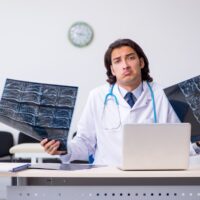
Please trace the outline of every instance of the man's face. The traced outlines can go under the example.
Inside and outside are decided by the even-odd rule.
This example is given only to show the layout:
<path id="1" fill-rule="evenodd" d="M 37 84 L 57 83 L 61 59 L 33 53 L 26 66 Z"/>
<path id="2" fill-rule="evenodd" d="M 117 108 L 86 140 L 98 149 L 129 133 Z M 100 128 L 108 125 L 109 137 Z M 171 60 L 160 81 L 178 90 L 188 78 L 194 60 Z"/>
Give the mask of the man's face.
<path id="1" fill-rule="evenodd" d="M 144 62 L 143 58 L 139 58 L 137 54 L 131 47 L 127 46 L 123 46 L 113 50 L 111 56 L 111 63 L 112 61 L 111 70 L 113 75 L 116 76 L 117 82 L 120 86 L 124 87 L 128 86 L 135 87 L 133 86 L 138 86 L 141 81 L 141 70 L 144 66 Z"/>

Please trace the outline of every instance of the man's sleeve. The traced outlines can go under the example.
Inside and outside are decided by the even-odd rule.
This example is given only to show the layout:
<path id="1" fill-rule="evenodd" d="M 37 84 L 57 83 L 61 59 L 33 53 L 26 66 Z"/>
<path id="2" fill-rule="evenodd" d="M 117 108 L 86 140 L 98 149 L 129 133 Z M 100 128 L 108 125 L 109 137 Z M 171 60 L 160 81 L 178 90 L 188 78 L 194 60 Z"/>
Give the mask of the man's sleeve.
<path id="1" fill-rule="evenodd" d="M 94 98 L 93 100 L 93 95 L 90 93 L 88 100 L 84 109 L 77 128 L 77 133 L 75 137 L 68 143 L 68 154 L 64 155 L 61 155 L 61 160 L 66 163 L 75 160 L 88 160 L 89 156 L 94 154 L 96 145 L 96 137 L 94 121 L 94 113 L 93 104 Z"/>

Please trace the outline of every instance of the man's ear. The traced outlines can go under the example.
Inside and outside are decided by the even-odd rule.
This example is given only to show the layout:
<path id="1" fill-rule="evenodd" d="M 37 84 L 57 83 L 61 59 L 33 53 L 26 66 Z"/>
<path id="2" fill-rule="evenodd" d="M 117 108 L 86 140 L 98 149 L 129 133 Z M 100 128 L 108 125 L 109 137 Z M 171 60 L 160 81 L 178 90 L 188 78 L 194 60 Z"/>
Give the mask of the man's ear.
<path id="1" fill-rule="evenodd" d="M 141 56 L 140 61 L 140 65 L 141 69 L 143 69 L 145 65 L 144 60 Z"/>
<path id="2" fill-rule="evenodd" d="M 111 64 L 110 68 L 113 76 L 115 76 L 115 73 L 112 65 Z"/>

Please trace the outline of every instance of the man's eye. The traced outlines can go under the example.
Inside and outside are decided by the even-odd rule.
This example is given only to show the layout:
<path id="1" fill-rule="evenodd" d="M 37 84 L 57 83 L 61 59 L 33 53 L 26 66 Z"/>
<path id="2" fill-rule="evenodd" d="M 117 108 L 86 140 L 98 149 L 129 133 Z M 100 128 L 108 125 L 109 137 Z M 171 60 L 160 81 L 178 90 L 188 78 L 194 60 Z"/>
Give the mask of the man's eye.
<path id="1" fill-rule="evenodd" d="M 128 59 L 130 60 L 134 60 L 135 58 L 135 56 L 129 56 Z"/>
<path id="2" fill-rule="evenodd" d="M 116 60 L 115 59 L 114 64 L 116 64 L 120 63 L 120 60 Z"/>

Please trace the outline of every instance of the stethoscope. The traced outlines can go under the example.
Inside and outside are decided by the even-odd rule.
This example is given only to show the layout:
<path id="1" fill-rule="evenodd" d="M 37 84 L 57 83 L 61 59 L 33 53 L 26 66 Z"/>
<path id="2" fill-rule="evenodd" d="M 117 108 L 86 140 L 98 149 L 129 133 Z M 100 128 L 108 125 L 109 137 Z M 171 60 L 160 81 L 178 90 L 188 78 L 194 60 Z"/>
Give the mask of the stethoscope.
<path id="1" fill-rule="evenodd" d="M 116 95 L 113 94 L 113 91 L 114 85 L 115 84 L 111 85 L 110 89 L 108 93 L 109 94 L 106 94 L 104 101 L 104 107 L 108 106 L 107 105 L 108 100 L 110 97 L 114 99 L 115 103 L 117 106 L 118 108 L 119 106 L 119 102 L 116 96 Z M 147 80 L 146 84 L 147 83 L 151 96 L 153 109 L 154 121 L 154 123 L 157 123 L 157 118 L 156 109 L 155 100 L 154 93 L 151 86 Z"/>
<path id="2" fill-rule="evenodd" d="M 110 99 L 114 99 L 115 105 L 117 106 L 116 111 L 117 109 L 116 115 L 118 115 L 120 119 L 119 104 L 119 102 L 116 96 L 116 95 L 113 94 L 113 90 L 115 85 L 113 85 L 115 84 L 111 85 L 109 92 L 107 93 L 104 100 L 104 104 L 103 113 L 104 113 L 105 109 L 108 105 L 107 105 Z M 154 93 L 151 86 L 150 86 L 149 82 L 146 82 L 148 86 L 151 96 L 153 109 L 154 121 L 154 123 L 157 123 L 157 118 L 156 109 Z M 119 118 L 117 125 L 112 128 L 104 128 L 104 130 L 109 131 L 113 132 L 112 133 L 116 130 L 118 130 L 121 126 L 121 121 Z M 115 118 L 115 115 L 112 115 L 112 119 L 110 119 L 110 117 L 107 119 L 105 119 L 105 122 L 108 124 L 112 123 L 114 121 L 113 118 Z M 90 155 L 89 158 L 89 163 L 93 163 L 94 160 L 93 155 Z M 102 115 L 102 119 L 104 118 L 104 114 Z M 111 120 L 109 121 L 107 123 L 107 120 Z M 112 108 L 110 111 L 113 110 Z"/>

